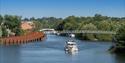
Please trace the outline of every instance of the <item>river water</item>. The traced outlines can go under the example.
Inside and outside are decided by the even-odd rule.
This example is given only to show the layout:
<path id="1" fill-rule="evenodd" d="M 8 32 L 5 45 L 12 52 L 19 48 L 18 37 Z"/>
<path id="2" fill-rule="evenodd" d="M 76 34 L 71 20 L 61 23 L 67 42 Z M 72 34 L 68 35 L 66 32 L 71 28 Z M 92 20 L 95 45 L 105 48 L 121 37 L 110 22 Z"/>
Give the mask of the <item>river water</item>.
<path id="1" fill-rule="evenodd" d="M 0 63 L 125 63 L 125 55 L 121 54 L 120 55 L 112 54 L 107 51 L 108 49 L 112 44 L 111 42 L 97 42 L 87 41 L 83 41 L 76 39 L 74 39 L 78 45 L 79 51 L 79 52 L 73 55 L 65 53 L 64 48 L 65 42 L 70 39 L 69 37 L 65 37 L 53 35 L 47 35 L 47 37 L 44 41 L 31 43 L 26 44 L 18 46 L 0 46 Z"/>

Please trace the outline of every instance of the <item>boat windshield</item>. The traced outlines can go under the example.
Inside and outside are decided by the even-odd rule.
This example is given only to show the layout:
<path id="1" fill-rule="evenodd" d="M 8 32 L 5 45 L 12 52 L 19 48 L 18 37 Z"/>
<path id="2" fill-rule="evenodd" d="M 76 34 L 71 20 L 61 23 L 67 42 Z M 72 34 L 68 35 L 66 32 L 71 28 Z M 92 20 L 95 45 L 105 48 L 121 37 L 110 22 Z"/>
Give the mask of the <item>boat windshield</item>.
<path id="1" fill-rule="evenodd" d="M 76 45 L 76 43 L 74 42 L 67 42 L 68 45 Z"/>

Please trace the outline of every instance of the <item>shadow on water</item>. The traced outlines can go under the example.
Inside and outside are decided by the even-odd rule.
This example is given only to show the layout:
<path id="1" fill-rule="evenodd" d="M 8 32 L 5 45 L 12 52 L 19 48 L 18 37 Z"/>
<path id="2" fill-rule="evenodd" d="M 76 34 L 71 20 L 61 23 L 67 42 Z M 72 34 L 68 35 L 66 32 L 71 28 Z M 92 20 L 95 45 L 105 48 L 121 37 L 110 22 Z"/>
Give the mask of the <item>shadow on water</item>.
<path id="1" fill-rule="evenodd" d="M 125 54 L 115 54 L 115 57 L 116 63 L 125 63 Z"/>

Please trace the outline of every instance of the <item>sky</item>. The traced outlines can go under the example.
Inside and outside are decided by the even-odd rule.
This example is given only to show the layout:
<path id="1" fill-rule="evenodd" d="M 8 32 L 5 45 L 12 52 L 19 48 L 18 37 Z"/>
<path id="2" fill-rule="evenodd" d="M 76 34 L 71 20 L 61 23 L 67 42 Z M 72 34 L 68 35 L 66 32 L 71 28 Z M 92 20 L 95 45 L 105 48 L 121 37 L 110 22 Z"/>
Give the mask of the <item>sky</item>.
<path id="1" fill-rule="evenodd" d="M 118 17 L 125 17 L 125 0 L 0 0 L 0 14 L 5 15 L 5 14 L 14 15 L 18 15 L 20 16 L 29 18 L 30 17 L 34 17 L 38 18 L 45 17 L 49 17 L 54 16 L 52 17 L 57 17 L 61 18 L 73 15 L 78 16 L 94 16 L 97 12 L 97 14 L 101 14 L 105 16 Z"/>

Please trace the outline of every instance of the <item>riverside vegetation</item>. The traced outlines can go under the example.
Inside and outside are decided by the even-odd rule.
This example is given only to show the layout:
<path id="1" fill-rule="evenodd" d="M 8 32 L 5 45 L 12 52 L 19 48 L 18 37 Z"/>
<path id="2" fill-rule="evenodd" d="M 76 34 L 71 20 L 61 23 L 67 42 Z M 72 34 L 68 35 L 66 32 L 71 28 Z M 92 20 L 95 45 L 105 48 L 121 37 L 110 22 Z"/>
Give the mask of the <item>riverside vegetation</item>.
<path id="1" fill-rule="evenodd" d="M 7 37 L 8 34 L 7 29 L 12 30 L 10 31 L 15 33 L 15 35 L 21 35 L 25 32 L 22 30 L 21 31 L 20 25 L 21 21 L 33 21 L 36 25 L 34 31 L 37 31 L 43 28 L 54 28 L 54 29 L 62 31 L 63 30 L 87 30 L 94 31 L 98 30 L 105 31 L 112 31 L 117 33 L 116 35 L 106 34 L 85 34 L 79 33 L 81 34 L 76 34 L 76 37 L 83 40 L 95 40 L 95 39 L 103 41 L 112 41 L 113 37 L 114 38 L 116 39 L 114 41 L 116 42 L 115 49 L 119 48 L 122 49 L 120 48 L 125 48 L 125 39 L 124 41 L 125 37 L 125 17 L 113 17 L 103 16 L 100 14 L 95 14 L 92 18 L 92 16 L 85 17 L 81 16 L 77 17 L 79 16 L 69 16 L 65 18 L 59 18 L 51 17 L 35 18 L 34 17 L 21 19 L 21 17 L 19 16 L 7 15 L 3 15 L 5 16 L 0 15 L 0 37 Z"/>
<path id="2" fill-rule="evenodd" d="M 48 17 L 38 18 L 37 19 L 33 18 L 33 17 L 29 19 L 26 18 L 23 20 L 36 21 L 37 24 L 39 24 L 38 29 L 43 28 L 53 28 L 60 31 L 67 30 L 87 30 L 94 31 L 98 30 L 105 31 L 111 31 L 116 32 L 116 35 L 108 34 L 87 34 L 79 33 L 81 34 L 76 34 L 76 38 L 78 38 L 84 40 L 94 40 L 96 39 L 102 41 L 111 41 L 115 42 L 115 46 L 114 44 L 111 49 L 114 52 L 118 52 L 122 51 L 121 52 L 125 51 L 125 17 L 120 17 L 122 18 L 117 17 L 113 17 L 103 16 L 99 14 L 95 14 L 95 16 L 91 17 L 90 16 L 86 17 L 80 16 L 82 17 L 73 16 L 69 16 L 63 19 L 63 18 Z"/>
<path id="3" fill-rule="evenodd" d="M 37 24 L 36 29 L 37 30 L 41 29 L 42 28 L 54 28 L 54 29 L 62 31 L 63 30 L 83 30 L 98 31 L 96 30 L 105 31 L 111 31 L 116 32 L 120 29 L 119 28 L 123 27 L 124 24 L 125 26 L 125 17 L 120 17 L 122 18 L 117 17 L 113 17 L 103 16 L 99 14 L 95 14 L 95 16 L 91 17 L 90 16 L 86 17 L 80 16 L 82 17 L 73 16 L 69 16 L 65 18 L 59 18 L 51 17 L 35 18 L 34 17 L 27 19 L 29 18 L 25 18 L 22 20 L 27 21 L 33 21 Z M 87 40 L 92 40 L 96 39 L 102 41 L 111 41 L 114 36 L 115 35 L 107 34 L 84 34 L 80 33 L 82 34 L 76 34 L 76 37 L 80 39 Z"/>

